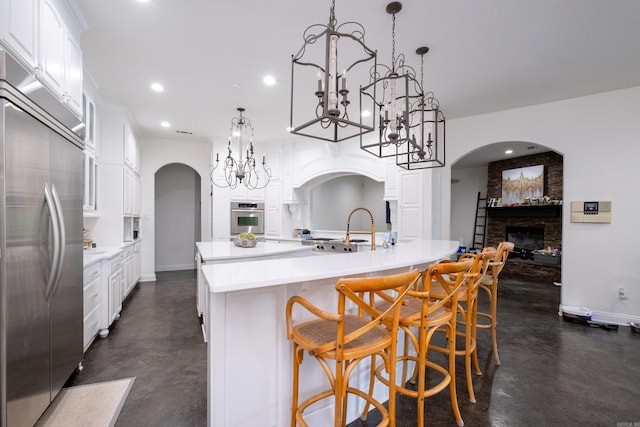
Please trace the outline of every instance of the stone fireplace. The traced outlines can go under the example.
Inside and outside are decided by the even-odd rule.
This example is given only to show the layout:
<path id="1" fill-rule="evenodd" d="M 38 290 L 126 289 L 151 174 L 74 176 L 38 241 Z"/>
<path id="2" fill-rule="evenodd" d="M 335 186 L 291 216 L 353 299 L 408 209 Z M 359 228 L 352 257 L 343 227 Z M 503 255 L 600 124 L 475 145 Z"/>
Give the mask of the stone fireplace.
<path id="1" fill-rule="evenodd" d="M 523 249 L 528 250 L 536 250 L 550 247 L 562 251 L 562 206 L 548 205 L 525 206 L 487 208 L 486 246 L 496 246 L 503 240 L 514 242 L 517 254 Z M 562 200 L 562 181 L 563 169 L 562 156 L 552 152 L 548 152 L 535 155 L 522 157 L 490 163 L 488 171 L 487 199 L 502 197 L 502 170 L 517 168 L 536 165 L 544 165 L 544 194 L 554 199 Z M 537 277 L 554 281 L 561 281 L 561 265 L 544 265 L 528 260 L 523 260 L 516 257 L 510 257 L 504 272 Z"/>

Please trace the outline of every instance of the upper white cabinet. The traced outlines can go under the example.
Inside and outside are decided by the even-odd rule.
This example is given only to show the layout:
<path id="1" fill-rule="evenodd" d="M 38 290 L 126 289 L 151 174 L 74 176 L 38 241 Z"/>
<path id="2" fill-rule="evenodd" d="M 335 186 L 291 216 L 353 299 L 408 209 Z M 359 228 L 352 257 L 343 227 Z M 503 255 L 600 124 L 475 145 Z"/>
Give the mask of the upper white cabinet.
<path id="1" fill-rule="evenodd" d="M 82 114 L 82 85 L 83 77 L 82 54 L 79 41 L 79 31 L 74 32 L 65 20 L 63 13 L 53 0 L 0 0 L 1 23 L 0 36 L 1 43 L 23 62 L 51 92 L 57 96 L 79 119 Z"/>
<path id="2" fill-rule="evenodd" d="M 138 148 L 137 142 L 134 134 L 129 126 L 125 124 L 124 129 L 124 150 L 123 157 L 125 165 L 132 169 L 133 171 L 137 172 L 139 171 Z"/>
<path id="3" fill-rule="evenodd" d="M 423 171 L 411 171 L 407 172 L 401 172 L 400 179 L 401 184 L 398 214 L 399 236 L 400 239 L 417 239 L 422 238 L 424 209 L 423 198 L 423 188 L 424 184 Z"/>
<path id="4" fill-rule="evenodd" d="M 38 64 L 38 6 L 39 0 L 0 0 L 0 14 L 1 18 L 0 33 L 0 38 L 5 46 L 21 57 L 26 64 L 35 69 Z"/>
<path id="5" fill-rule="evenodd" d="M 79 43 L 72 35 L 70 31 L 65 31 L 65 58 L 63 94 L 63 99 L 68 105 L 77 115 L 81 115 L 82 109 L 83 83 L 83 64 L 82 51 Z"/>
<path id="6" fill-rule="evenodd" d="M 40 65 L 39 75 L 52 91 L 61 97 L 64 95 L 65 75 L 65 26 L 62 17 L 55 7 L 51 0 L 42 0 L 41 4 L 40 23 Z"/>
<path id="7" fill-rule="evenodd" d="M 97 166 L 95 156 L 90 150 L 85 150 L 84 155 L 84 186 L 83 207 L 84 213 L 95 212 L 97 209 L 97 201 L 96 192 L 97 188 L 96 184 L 97 170 Z"/>

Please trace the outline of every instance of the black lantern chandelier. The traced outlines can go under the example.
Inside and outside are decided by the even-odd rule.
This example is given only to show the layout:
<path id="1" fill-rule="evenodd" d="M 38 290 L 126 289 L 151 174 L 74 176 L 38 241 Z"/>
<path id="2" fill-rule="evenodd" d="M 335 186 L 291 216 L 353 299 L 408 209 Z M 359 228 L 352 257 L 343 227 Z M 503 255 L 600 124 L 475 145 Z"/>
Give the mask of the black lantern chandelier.
<path id="1" fill-rule="evenodd" d="M 332 0 L 328 25 L 316 24 L 309 27 L 303 33 L 304 43 L 298 53 L 292 56 L 290 128 L 291 133 L 329 141 L 337 142 L 373 131 L 374 127 L 373 117 L 363 117 L 360 113 L 363 109 L 363 97 L 359 96 L 360 108 L 349 108 L 352 101 L 346 75 L 350 77 L 349 83 L 353 86 L 352 80 L 356 80 L 361 76 L 366 79 L 366 71 L 372 60 L 375 68 L 376 52 L 368 48 L 364 43 L 365 30 L 361 24 L 354 22 L 348 22 L 338 25 L 335 16 L 335 0 Z M 313 98 L 315 107 L 311 115 L 306 107 Z M 295 95 L 299 92 L 306 94 L 298 100 Z M 325 44 L 317 43 L 324 39 Z M 298 121 L 298 116 L 305 117 Z M 356 113 L 360 117 L 353 117 Z"/>
<path id="2" fill-rule="evenodd" d="M 232 119 L 227 149 L 227 155 L 223 162 L 222 173 L 224 176 L 225 183 L 221 185 L 216 182 L 215 172 L 219 166 L 219 156 L 217 152 L 214 166 L 212 166 L 211 175 L 211 181 L 216 187 L 235 189 L 239 183 L 243 184 L 249 189 L 261 189 L 267 186 L 271 178 L 271 171 L 266 166 L 266 156 L 263 155 L 261 168 L 256 168 L 256 161 L 254 156 L 253 135 L 254 130 L 249 119 L 243 116 L 245 109 L 241 107 L 237 109 L 241 115 Z M 232 141 L 237 140 L 239 156 L 237 162 L 232 155 Z M 248 136 L 249 144 L 243 159 L 243 143 Z"/>
<path id="3" fill-rule="evenodd" d="M 415 128 L 411 133 L 411 137 L 404 141 L 397 148 L 396 162 L 398 166 L 410 170 L 443 167 L 445 163 L 445 117 L 440 109 L 439 102 L 432 92 L 424 93 L 423 79 L 424 73 L 424 55 L 429 51 L 429 47 L 420 47 L 415 51 L 421 58 L 421 71 L 420 78 L 421 96 L 417 108 L 412 110 L 410 122 L 415 123 Z"/>
<path id="4" fill-rule="evenodd" d="M 380 64 L 370 70 L 372 83 L 361 88 L 361 94 L 372 99 L 375 105 L 374 115 L 379 117 L 378 139 L 367 142 L 364 138 L 360 139 L 362 149 L 378 157 L 391 157 L 397 155 L 397 147 L 409 140 L 411 130 L 418 124 L 410 122 L 414 117 L 412 113 L 418 107 L 422 93 L 420 85 L 416 78 L 416 72 L 412 67 L 406 64 L 404 54 L 396 56 L 395 45 L 395 34 L 396 14 L 401 10 L 402 6 L 400 2 L 392 2 L 387 5 L 386 10 L 392 17 L 392 56 L 390 66 Z"/>

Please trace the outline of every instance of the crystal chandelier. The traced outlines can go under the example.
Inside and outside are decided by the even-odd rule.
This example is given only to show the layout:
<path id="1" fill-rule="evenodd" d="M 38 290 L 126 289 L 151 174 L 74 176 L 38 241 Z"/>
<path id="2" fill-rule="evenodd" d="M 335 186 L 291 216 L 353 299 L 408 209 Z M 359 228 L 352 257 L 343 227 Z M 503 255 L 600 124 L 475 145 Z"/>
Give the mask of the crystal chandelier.
<path id="1" fill-rule="evenodd" d="M 249 119 L 243 116 L 245 109 L 240 106 L 238 109 L 240 116 L 232 118 L 227 149 L 227 155 L 223 162 L 222 173 L 226 182 L 222 185 L 216 182 L 216 178 L 221 181 L 216 175 L 216 171 L 219 166 L 219 154 L 216 153 L 215 163 L 212 167 L 211 172 L 211 181 L 216 187 L 235 189 L 239 183 L 243 184 L 249 189 L 261 189 L 267 186 L 271 178 L 271 170 L 266 167 L 266 156 L 263 155 L 261 168 L 256 168 L 256 161 L 254 156 L 253 135 L 254 130 Z M 232 143 L 233 139 L 237 142 L 239 155 L 238 160 L 234 159 L 232 155 Z M 243 143 L 248 136 L 249 140 L 249 144 L 243 159 Z"/>
<path id="2" fill-rule="evenodd" d="M 290 133 L 333 142 L 337 142 L 373 131 L 374 127 L 373 117 L 363 117 L 359 114 L 363 107 L 363 97 L 359 96 L 360 108 L 349 108 L 352 101 L 349 96 L 350 91 L 347 82 L 347 73 L 352 87 L 354 80 L 367 77 L 367 70 L 372 60 L 375 68 L 376 53 L 364 44 L 365 29 L 360 23 L 348 22 L 338 25 L 335 16 L 335 0 L 332 0 L 328 25 L 316 24 L 308 27 L 303 34 L 304 43 L 298 53 L 292 56 L 290 119 Z M 315 106 L 310 115 L 307 107 L 312 99 Z M 299 100 L 293 95 L 300 92 L 304 94 Z M 359 117 L 354 118 L 350 113 L 355 110 Z M 324 46 L 319 43 L 322 39 L 326 40 Z M 298 121 L 298 114 L 304 118 Z M 369 110 L 373 109 L 373 103 Z"/>
<path id="3" fill-rule="evenodd" d="M 419 47 L 416 52 L 421 58 L 421 64 L 420 85 L 422 89 L 421 97 L 416 109 L 411 111 L 411 122 L 416 123 L 416 127 L 410 138 L 397 147 L 396 164 L 407 170 L 442 167 L 445 165 L 445 117 L 440 109 L 439 102 L 431 91 L 424 94 L 423 78 L 424 74 L 424 55 L 429 51 L 429 47 Z"/>
<path id="4" fill-rule="evenodd" d="M 386 10 L 392 17 L 392 54 L 390 66 L 380 64 L 371 69 L 370 73 L 372 82 L 360 89 L 361 95 L 370 98 L 375 104 L 374 116 L 379 117 L 378 138 L 366 141 L 361 135 L 360 144 L 362 149 L 378 157 L 391 157 L 397 155 L 397 148 L 410 140 L 410 133 L 418 123 L 414 121 L 414 111 L 418 109 L 422 98 L 422 88 L 417 80 L 415 70 L 410 66 L 406 64 L 404 54 L 396 56 L 395 39 L 396 14 L 401 10 L 402 6 L 400 2 L 392 2 L 387 5 Z"/>

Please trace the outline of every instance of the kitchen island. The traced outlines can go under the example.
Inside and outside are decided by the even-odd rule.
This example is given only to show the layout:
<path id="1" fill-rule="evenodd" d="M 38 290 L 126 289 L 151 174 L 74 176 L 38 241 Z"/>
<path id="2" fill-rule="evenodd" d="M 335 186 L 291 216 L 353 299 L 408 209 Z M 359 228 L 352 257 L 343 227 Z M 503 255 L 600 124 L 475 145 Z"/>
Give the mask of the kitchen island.
<path id="1" fill-rule="evenodd" d="M 201 266 L 209 264 L 235 263 L 259 260 L 267 260 L 281 258 L 287 258 L 305 256 L 310 256 L 312 248 L 308 246 L 302 246 L 299 242 L 287 242 L 259 241 L 255 247 L 248 248 L 235 246 L 232 241 L 210 241 L 206 242 L 196 242 L 196 253 L 195 258 L 197 265 L 197 289 L 196 308 L 198 316 L 202 317 L 203 332 L 206 340 L 206 323 L 207 310 L 206 285 L 203 279 Z"/>
<path id="2" fill-rule="evenodd" d="M 458 248 L 458 242 L 445 240 L 416 240 L 375 251 L 329 254 L 297 258 L 254 260 L 240 264 L 234 263 L 203 265 L 200 270 L 206 285 L 208 315 L 206 322 L 208 349 L 208 425 L 214 427 L 255 425 L 274 427 L 289 425 L 291 394 L 291 345 L 286 336 L 285 309 L 288 299 L 295 294 L 303 296 L 324 310 L 335 312 L 337 299 L 334 285 L 340 277 L 394 274 L 412 268 L 424 269 L 430 264 L 452 256 Z M 300 399 L 327 387 L 327 379 L 317 363 L 310 360 L 301 365 Z M 331 425 L 333 415 L 331 402 L 320 402 L 305 412 L 310 425 Z M 368 366 L 361 365 L 352 376 L 352 383 L 368 384 Z M 354 420 L 361 409 L 352 404 L 347 415 L 349 421 Z M 387 391 L 385 387 L 377 386 L 376 397 L 384 402 Z M 303 313 L 294 313 L 296 321 L 305 320 Z"/>

